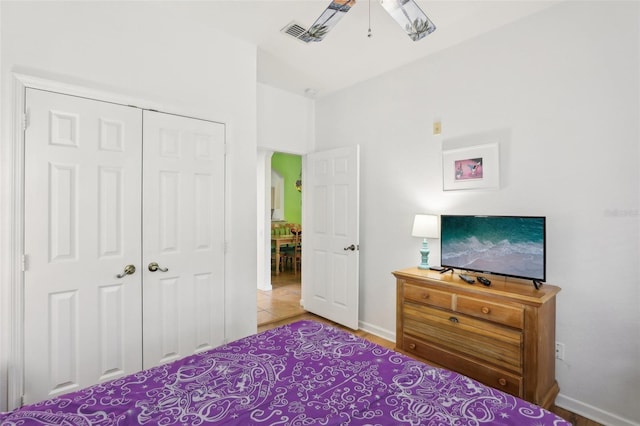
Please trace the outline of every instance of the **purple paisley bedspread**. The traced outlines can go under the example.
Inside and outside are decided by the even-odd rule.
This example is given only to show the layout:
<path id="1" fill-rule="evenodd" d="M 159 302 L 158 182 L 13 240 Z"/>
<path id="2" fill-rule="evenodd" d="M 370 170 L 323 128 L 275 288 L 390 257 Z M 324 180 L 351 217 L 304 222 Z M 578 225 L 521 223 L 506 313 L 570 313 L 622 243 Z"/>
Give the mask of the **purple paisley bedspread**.
<path id="1" fill-rule="evenodd" d="M 24 407 L 10 413 L 0 414 L 0 425 L 204 425 L 215 424 L 238 425 L 516 425 L 571 425 L 549 411 L 450 371 L 435 368 L 325 324 L 312 321 L 300 321 L 238 340 L 215 349 L 108 382 Z"/>

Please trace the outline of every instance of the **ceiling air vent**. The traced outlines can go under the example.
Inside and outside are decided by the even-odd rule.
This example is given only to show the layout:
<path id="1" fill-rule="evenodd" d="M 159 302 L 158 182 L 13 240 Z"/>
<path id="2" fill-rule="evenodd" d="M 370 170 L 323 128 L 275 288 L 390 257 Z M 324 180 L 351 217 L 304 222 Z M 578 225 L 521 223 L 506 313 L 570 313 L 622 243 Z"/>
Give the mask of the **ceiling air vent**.
<path id="1" fill-rule="evenodd" d="M 289 35 L 293 37 L 302 42 L 309 43 L 310 40 L 304 35 L 307 34 L 307 29 L 294 21 L 292 21 L 283 28 L 281 30 L 282 33 Z"/>

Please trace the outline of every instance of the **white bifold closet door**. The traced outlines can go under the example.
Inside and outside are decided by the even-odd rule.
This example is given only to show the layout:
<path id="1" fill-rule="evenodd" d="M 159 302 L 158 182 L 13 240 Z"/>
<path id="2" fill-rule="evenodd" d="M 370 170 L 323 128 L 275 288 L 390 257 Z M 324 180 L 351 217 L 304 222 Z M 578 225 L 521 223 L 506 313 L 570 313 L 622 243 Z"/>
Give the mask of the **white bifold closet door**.
<path id="1" fill-rule="evenodd" d="M 144 367 L 146 368 L 218 346 L 224 338 L 224 126 L 216 123 L 160 113 L 144 111 L 143 267 L 144 271 L 143 302 Z"/>
<path id="2" fill-rule="evenodd" d="M 221 344 L 224 336 L 224 128 L 223 124 L 147 111 L 142 109 L 27 88 L 26 101 L 29 123 L 25 132 L 25 157 L 24 394 L 23 403 L 30 403 L 118 377 Z"/>

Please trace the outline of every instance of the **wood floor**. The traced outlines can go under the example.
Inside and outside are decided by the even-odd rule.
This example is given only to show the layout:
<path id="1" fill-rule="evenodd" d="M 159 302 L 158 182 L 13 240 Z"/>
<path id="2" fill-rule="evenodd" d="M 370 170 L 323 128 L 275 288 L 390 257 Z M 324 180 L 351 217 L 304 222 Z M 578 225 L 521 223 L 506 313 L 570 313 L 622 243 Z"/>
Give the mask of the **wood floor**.
<path id="1" fill-rule="evenodd" d="M 361 330 L 355 331 L 305 311 L 300 306 L 300 276 L 286 271 L 276 276 L 272 274 L 272 284 L 273 290 L 269 292 L 258 290 L 258 302 L 257 306 L 258 314 L 258 332 L 260 332 L 300 320 L 307 319 L 327 323 L 387 348 L 394 349 L 395 343 Z M 569 422 L 576 426 L 604 426 L 599 423 L 583 417 L 559 407 L 553 407 L 552 411 Z"/>

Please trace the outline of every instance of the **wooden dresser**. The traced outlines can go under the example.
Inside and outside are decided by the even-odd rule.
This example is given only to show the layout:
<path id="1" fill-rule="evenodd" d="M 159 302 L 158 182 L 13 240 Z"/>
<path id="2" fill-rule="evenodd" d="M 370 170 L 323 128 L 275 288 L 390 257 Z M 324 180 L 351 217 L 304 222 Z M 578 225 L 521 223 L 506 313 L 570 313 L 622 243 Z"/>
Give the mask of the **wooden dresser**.
<path id="1" fill-rule="evenodd" d="M 392 273 L 397 278 L 397 305 L 396 350 L 424 359 L 427 363 L 456 371 L 488 385 L 547 408 L 552 406 L 559 390 L 555 377 L 555 297 L 561 288 L 545 284 L 537 291 L 532 282 L 482 274 L 491 280 L 489 288 L 477 282 L 468 285 L 456 274 L 411 268 Z"/>

